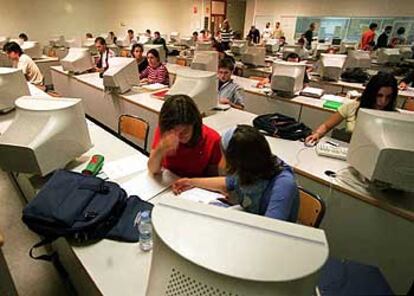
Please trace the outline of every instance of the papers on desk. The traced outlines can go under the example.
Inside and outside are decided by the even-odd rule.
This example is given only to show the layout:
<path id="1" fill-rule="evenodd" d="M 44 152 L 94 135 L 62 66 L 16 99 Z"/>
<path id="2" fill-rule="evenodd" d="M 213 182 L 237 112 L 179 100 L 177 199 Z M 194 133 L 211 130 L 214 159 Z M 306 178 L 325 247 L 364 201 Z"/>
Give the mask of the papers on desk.
<path id="1" fill-rule="evenodd" d="M 128 181 L 121 184 L 121 187 L 126 191 L 128 195 L 135 195 L 139 196 L 142 200 L 148 200 L 154 197 L 165 190 L 165 189 L 169 188 L 172 183 L 178 178 L 168 170 L 164 170 L 161 174 L 155 176 L 151 175 L 147 170 L 134 177 Z"/>
<path id="2" fill-rule="evenodd" d="M 322 97 L 323 93 L 324 95 L 324 91 L 323 89 L 310 87 L 305 87 L 300 93 L 301 95 L 309 97 L 318 98 Z"/>
<path id="3" fill-rule="evenodd" d="M 228 104 L 223 104 L 219 103 L 216 105 L 217 106 L 213 108 L 214 110 L 225 111 L 231 108 L 232 107 Z"/>
<path id="4" fill-rule="evenodd" d="M 147 169 L 147 161 L 146 157 L 142 157 L 135 155 L 120 159 L 115 161 L 111 161 L 104 164 L 103 170 L 106 174 L 111 180 L 119 179 L 125 177 Z"/>
<path id="5" fill-rule="evenodd" d="M 180 194 L 179 197 L 185 199 L 201 203 L 208 204 L 212 203 L 217 202 L 217 199 L 222 198 L 224 198 L 224 195 L 214 192 L 206 190 L 199 188 L 193 188 L 191 189 L 186 191 Z"/>
<path id="6" fill-rule="evenodd" d="M 154 83 L 152 84 L 142 85 L 142 88 L 148 91 L 155 91 L 163 89 L 168 88 L 168 86 L 163 84 L 158 83 Z"/>

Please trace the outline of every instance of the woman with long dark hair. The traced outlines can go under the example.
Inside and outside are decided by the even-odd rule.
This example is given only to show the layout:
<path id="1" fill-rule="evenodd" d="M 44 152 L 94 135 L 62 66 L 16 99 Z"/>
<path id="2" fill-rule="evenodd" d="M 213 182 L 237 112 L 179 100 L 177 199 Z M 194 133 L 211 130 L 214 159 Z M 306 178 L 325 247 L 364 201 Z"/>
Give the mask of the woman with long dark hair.
<path id="1" fill-rule="evenodd" d="M 394 110 L 398 94 L 398 88 L 397 81 L 393 75 L 389 73 L 381 72 L 371 78 L 359 100 L 352 101 L 343 105 L 308 137 L 307 137 L 305 142 L 309 144 L 314 144 L 331 130 L 338 125 L 344 120 L 346 121 L 346 131 L 352 133 L 355 126 L 359 108 L 373 109 L 385 111 L 392 111 Z"/>
<path id="2" fill-rule="evenodd" d="M 173 191 L 177 194 L 193 187 L 199 187 L 228 194 L 235 198 L 235 201 L 239 204 L 248 212 L 286 221 L 296 222 L 299 208 L 299 195 L 294 173 L 292 169 L 271 153 L 270 147 L 266 139 L 258 130 L 253 127 L 245 125 L 241 125 L 230 129 L 222 135 L 221 144 L 226 164 L 226 177 L 196 178 L 191 179 L 187 178 L 180 179 L 173 184 Z"/>
<path id="3" fill-rule="evenodd" d="M 163 167 L 182 177 L 193 177 L 214 176 L 218 174 L 218 165 L 221 159 L 220 140 L 220 135 L 214 130 L 208 127 L 203 124 L 201 115 L 194 101 L 188 95 L 173 95 L 165 101 L 160 112 L 158 126 L 156 130 L 148 163 L 148 168 L 151 173 L 156 174 L 161 172 Z"/>

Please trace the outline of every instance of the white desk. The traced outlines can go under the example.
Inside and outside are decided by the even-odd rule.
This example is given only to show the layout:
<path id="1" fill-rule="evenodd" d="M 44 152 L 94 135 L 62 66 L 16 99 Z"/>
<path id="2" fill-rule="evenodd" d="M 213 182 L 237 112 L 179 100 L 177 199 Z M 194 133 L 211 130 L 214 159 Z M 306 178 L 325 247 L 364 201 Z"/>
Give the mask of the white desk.
<path id="1" fill-rule="evenodd" d="M 52 80 L 50 67 L 60 65 L 60 61 L 57 57 L 53 57 L 43 56 L 42 58 L 38 59 L 34 59 L 34 61 L 39 68 L 44 77 L 44 84 L 48 86 L 53 84 Z"/>
<path id="2" fill-rule="evenodd" d="M 278 112 L 288 116 L 290 116 L 304 123 L 311 128 L 315 129 L 335 111 L 329 109 L 323 108 L 323 100 L 300 96 L 291 99 L 267 95 L 265 90 L 255 87 L 258 81 L 238 76 L 232 76 L 233 80 L 243 88 L 245 92 L 245 111 L 260 115 Z M 170 81 L 174 81 L 178 70 L 188 68 L 184 66 L 173 64 L 167 64 L 167 67 L 170 74 Z M 343 123 L 340 127 L 344 127 Z"/>
<path id="3" fill-rule="evenodd" d="M 117 132 L 118 124 L 118 119 L 121 114 L 129 114 L 138 116 L 145 120 L 149 123 L 149 132 L 148 143 L 152 143 L 154 132 L 158 122 L 158 115 L 163 104 L 162 100 L 152 98 L 150 93 L 146 92 L 137 93 L 131 90 L 125 94 L 112 94 L 104 91 L 103 80 L 100 78 L 98 73 L 90 73 L 79 75 L 70 75 L 59 66 L 51 68 L 53 83 L 57 92 L 66 97 L 74 97 L 81 98 L 84 106 L 85 112 L 87 114 L 112 130 Z"/>
<path id="4" fill-rule="evenodd" d="M 311 86 L 318 87 L 322 88 L 329 92 L 334 93 L 340 92 L 342 93 L 349 90 L 357 90 L 361 92 L 364 91 L 365 87 L 362 83 L 356 83 L 346 82 L 341 80 L 337 81 L 326 81 L 322 80 L 317 77 L 312 77 L 310 83 Z M 402 107 L 407 99 L 414 96 L 414 91 L 410 90 L 399 90 L 398 94 L 397 103 L 398 108 Z"/>
<path id="5" fill-rule="evenodd" d="M 139 248 L 138 243 L 125 243 L 108 240 L 102 240 L 95 244 L 78 246 L 68 244 L 65 239 L 61 239 L 54 243 L 54 247 L 59 253 L 62 262 L 70 275 L 72 282 L 82 294 L 123 295 L 144 295 L 148 279 L 151 257 L 151 252 L 142 252 Z M 105 155 L 105 162 L 117 160 L 125 157 L 132 156 L 139 158 L 143 161 L 147 162 L 147 157 L 93 123 L 88 122 L 93 148 L 68 166 L 75 171 L 81 171 L 93 154 L 99 153 Z M 25 196 L 28 200 L 32 199 L 41 184 L 28 179 L 24 174 L 14 177 Z M 35 87 L 30 87 L 32 95 L 38 95 L 49 96 Z M 135 175 L 131 175 L 117 181 L 121 186 Z M 0 117 L 0 126 L 2 126 L 2 117 Z M 143 184 L 148 183 L 144 180 Z"/>
<path id="6" fill-rule="evenodd" d="M 328 177 L 324 172 L 328 170 L 345 173 L 353 182 L 357 179 L 349 175 L 347 162 L 330 158 L 318 156 L 314 148 L 307 148 L 300 142 L 267 137 L 273 153 L 290 165 L 294 167 L 300 185 L 309 190 L 320 195 L 325 201 L 327 208 L 325 216 L 321 226 L 326 232 L 330 248 L 330 256 L 350 259 L 379 266 L 396 293 L 401 294 L 406 292 L 411 284 L 413 272 L 414 254 L 414 194 L 401 195 L 400 193 L 387 194 L 349 185 L 338 180 Z M 219 113 L 204 119 L 205 123 L 220 132 L 241 123 L 250 124 L 256 115 L 243 111 L 232 109 L 224 113 Z"/>

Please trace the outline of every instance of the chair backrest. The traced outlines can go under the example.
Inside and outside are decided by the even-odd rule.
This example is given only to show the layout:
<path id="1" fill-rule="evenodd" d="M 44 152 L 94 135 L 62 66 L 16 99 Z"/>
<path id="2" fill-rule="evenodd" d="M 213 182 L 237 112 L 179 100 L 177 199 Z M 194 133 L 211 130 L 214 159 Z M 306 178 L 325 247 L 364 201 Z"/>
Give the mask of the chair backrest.
<path id="1" fill-rule="evenodd" d="M 300 202 L 299 212 L 298 217 L 297 223 L 318 228 L 324 216 L 326 207 L 324 202 L 319 196 L 312 193 L 302 188 L 299 188 Z"/>
<path id="2" fill-rule="evenodd" d="M 149 129 L 149 125 L 146 121 L 141 118 L 135 116 L 129 115 L 120 115 L 118 122 L 118 134 L 122 136 L 123 135 L 127 135 L 136 138 L 144 143 L 143 149 L 146 150 L 147 146 L 148 137 Z"/>

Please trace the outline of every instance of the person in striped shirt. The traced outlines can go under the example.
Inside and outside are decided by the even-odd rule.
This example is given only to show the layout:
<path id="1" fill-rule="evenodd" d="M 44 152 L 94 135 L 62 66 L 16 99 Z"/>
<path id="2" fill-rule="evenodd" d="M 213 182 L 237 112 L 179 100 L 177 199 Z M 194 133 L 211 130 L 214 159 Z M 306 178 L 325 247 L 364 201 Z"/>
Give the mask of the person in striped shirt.
<path id="1" fill-rule="evenodd" d="M 159 83 L 167 85 L 169 84 L 169 74 L 167 69 L 165 65 L 161 63 L 160 58 L 159 52 L 155 49 L 150 49 L 147 54 L 148 66 L 140 75 L 141 83 L 147 83 L 151 84 L 155 83 Z"/>
<path id="2" fill-rule="evenodd" d="M 220 37 L 221 43 L 225 49 L 225 50 L 229 50 L 230 48 L 230 44 L 233 38 L 233 31 L 231 28 L 228 20 L 224 20 L 223 25 L 220 31 Z"/>

